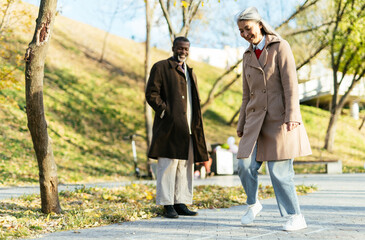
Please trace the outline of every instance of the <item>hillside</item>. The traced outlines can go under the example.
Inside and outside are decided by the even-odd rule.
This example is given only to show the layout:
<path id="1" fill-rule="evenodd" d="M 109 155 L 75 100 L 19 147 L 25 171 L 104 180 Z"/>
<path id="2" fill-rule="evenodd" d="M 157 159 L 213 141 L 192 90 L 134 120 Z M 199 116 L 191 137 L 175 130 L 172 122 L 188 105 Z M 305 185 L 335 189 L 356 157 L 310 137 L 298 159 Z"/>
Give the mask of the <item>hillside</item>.
<path id="1" fill-rule="evenodd" d="M 144 154 L 146 153 L 143 110 L 144 104 L 143 78 L 144 44 L 111 35 L 109 39 L 104 63 L 99 63 L 99 59 L 104 35 L 103 31 L 82 23 L 71 20 L 59 15 L 56 20 L 46 63 L 44 85 L 44 98 L 46 118 L 49 126 L 49 134 L 53 141 L 53 148 L 58 170 L 59 179 L 61 183 L 112 181 L 118 181 L 133 176 L 133 161 L 130 142 L 122 138 L 136 132 L 144 137 L 137 139 L 138 157 L 142 168 L 146 161 Z M 36 184 L 38 180 L 38 170 L 24 110 L 25 103 L 24 82 L 24 64 L 16 70 L 17 83 L 1 91 L 0 95 L 3 99 L 0 108 L 0 185 Z M 329 153 L 321 149 L 329 115 L 326 111 L 306 106 L 302 106 L 303 117 L 307 127 L 314 153 L 309 159 L 342 159 L 347 167 L 360 172 L 365 163 L 365 128 L 360 133 L 357 128 L 361 123 L 346 116 L 341 117 L 336 140 L 336 152 Z M 235 127 L 227 126 L 226 122 L 231 118 L 239 106 L 241 97 L 241 87 L 239 81 L 212 105 L 204 116 L 204 121 L 207 139 L 210 143 L 225 142 L 228 136 L 235 136 Z M 190 65 L 194 68 L 198 77 L 201 99 L 205 99 L 212 83 L 224 70 L 215 68 L 203 63 L 190 61 Z M 19 54 L 23 54 L 32 37 L 34 29 L 34 23 L 26 35 L 17 28 L 12 40 L 13 51 Z M 171 54 L 154 48 L 152 62 L 168 57 Z M 32 12 L 33 19 L 36 19 L 37 10 L 33 5 L 23 4 L 24 8 Z"/>

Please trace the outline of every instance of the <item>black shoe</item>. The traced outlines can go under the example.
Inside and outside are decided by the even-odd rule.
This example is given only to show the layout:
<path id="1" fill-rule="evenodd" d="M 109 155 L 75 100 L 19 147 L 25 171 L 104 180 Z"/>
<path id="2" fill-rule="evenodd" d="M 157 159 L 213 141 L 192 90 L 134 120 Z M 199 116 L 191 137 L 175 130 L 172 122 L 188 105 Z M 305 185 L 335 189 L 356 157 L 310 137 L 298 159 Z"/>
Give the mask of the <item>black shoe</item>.
<path id="1" fill-rule="evenodd" d="M 164 205 L 165 211 L 164 217 L 169 218 L 177 218 L 179 217 L 177 212 L 175 210 L 173 206 L 174 205 Z"/>
<path id="2" fill-rule="evenodd" d="M 198 213 L 199 212 L 190 211 L 185 204 L 176 204 L 175 203 L 174 208 L 176 211 L 178 215 L 192 216 L 196 216 Z"/>

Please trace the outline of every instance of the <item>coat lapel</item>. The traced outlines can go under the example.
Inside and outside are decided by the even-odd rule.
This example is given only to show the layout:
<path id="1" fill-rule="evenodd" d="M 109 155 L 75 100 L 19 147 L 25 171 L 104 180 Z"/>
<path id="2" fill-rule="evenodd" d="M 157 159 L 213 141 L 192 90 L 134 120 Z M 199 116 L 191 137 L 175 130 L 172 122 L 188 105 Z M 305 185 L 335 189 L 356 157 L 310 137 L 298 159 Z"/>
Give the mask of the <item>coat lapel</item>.
<path id="1" fill-rule="evenodd" d="M 265 47 L 262 52 L 259 59 L 259 63 L 262 69 L 264 69 L 265 66 L 267 62 L 268 52 L 266 47 Z"/>
<path id="2" fill-rule="evenodd" d="M 259 59 L 258 60 L 255 53 L 254 53 L 252 44 L 250 44 L 249 48 L 245 51 L 248 52 L 251 54 L 249 61 L 246 63 L 252 67 L 263 70 L 265 67 L 267 63 L 268 57 L 268 53 L 269 45 L 273 43 L 281 41 L 275 36 L 271 35 L 266 35 L 266 41 L 265 46 L 261 54 Z"/>
<path id="3" fill-rule="evenodd" d="M 178 64 L 173 58 L 174 57 L 172 57 L 168 59 L 169 61 L 169 65 L 170 63 L 171 68 L 173 68 L 180 74 L 185 77 L 185 75 L 182 69 L 181 70 L 181 66 L 180 68 Z"/>
<path id="4" fill-rule="evenodd" d="M 247 60 L 247 64 L 251 66 L 252 67 L 259 69 L 262 69 L 258 60 L 255 53 L 254 53 L 252 45 L 250 45 L 250 46 L 246 51 L 247 53 L 248 51 L 250 55 L 249 60 L 248 62 Z"/>

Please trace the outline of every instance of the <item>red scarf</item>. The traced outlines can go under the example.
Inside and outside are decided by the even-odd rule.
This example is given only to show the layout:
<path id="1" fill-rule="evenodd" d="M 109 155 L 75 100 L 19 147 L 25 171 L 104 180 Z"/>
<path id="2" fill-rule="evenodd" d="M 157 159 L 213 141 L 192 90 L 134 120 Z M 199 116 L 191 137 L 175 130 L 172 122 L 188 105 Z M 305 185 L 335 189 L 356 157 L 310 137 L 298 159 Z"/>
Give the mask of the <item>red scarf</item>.
<path id="1" fill-rule="evenodd" d="M 255 52 L 257 58 L 258 60 L 263 50 L 261 50 L 257 48 L 256 47 Z"/>

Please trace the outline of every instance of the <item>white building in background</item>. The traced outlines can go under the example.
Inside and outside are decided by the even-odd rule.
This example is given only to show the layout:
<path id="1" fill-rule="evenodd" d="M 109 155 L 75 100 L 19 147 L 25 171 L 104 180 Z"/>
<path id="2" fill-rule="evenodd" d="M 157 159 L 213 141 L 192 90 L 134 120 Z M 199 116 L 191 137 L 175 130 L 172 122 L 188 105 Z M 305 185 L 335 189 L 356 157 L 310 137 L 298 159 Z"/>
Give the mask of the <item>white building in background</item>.
<path id="1" fill-rule="evenodd" d="M 330 107 L 331 96 L 334 94 L 333 75 L 332 69 L 327 68 L 318 62 L 313 65 L 309 65 L 305 66 L 298 71 L 298 78 L 302 80 L 306 80 L 306 82 L 299 84 L 299 97 L 301 102 L 310 102 L 314 105 L 326 105 Z M 350 93 L 347 102 L 349 105 L 351 110 L 351 114 L 354 119 L 359 119 L 359 104 L 365 105 L 365 78 L 362 78 L 359 82 Z M 339 91 L 339 96 L 343 96 L 350 86 L 352 82 L 353 75 L 346 75 L 343 80 L 340 86 Z M 340 72 L 338 78 L 342 76 Z"/>
<path id="2" fill-rule="evenodd" d="M 189 58 L 196 61 L 204 62 L 213 66 L 224 69 L 228 69 L 236 63 L 238 59 L 242 58 L 243 54 L 245 50 L 244 48 L 232 48 L 228 46 L 225 46 L 224 49 L 204 48 L 191 47 L 189 53 Z M 239 68 L 238 68 L 240 72 L 243 69 Z"/>
<path id="3" fill-rule="evenodd" d="M 333 74 L 331 69 L 326 67 L 319 61 L 314 64 L 302 67 L 298 72 L 298 77 L 301 82 L 306 81 L 303 83 L 299 84 L 299 97 L 301 102 L 319 106 L 330 106 L 329 104 L 334 91 L 333 84 Z M 213 66 L 224 69 L 228 69 L 236 63 L 243 55 L 246 48 L 232 48 L 227 46 L 223 49 L 202 48 L 190 47 L 189 57 L 193 60 L 207 63 Z M 347 103 L 350 105 L 352 115 L 355 119 L 359 119 L 359 104 L 365 104 L 365 79 L 363 78 L 351 92 Z M 344 82 L 340 85 L 339 94 L 341 97 L 346 91 L 350 85 L 352 80 L 351 74 L 344 77 Z M 240 65 L 236 70 L 238 74 L 242 71 L 242 67 Z"/>

